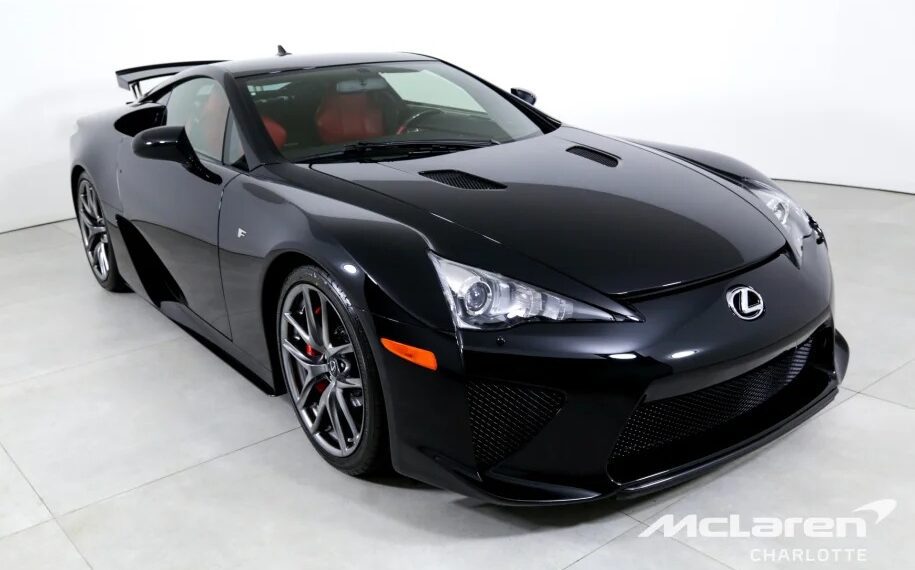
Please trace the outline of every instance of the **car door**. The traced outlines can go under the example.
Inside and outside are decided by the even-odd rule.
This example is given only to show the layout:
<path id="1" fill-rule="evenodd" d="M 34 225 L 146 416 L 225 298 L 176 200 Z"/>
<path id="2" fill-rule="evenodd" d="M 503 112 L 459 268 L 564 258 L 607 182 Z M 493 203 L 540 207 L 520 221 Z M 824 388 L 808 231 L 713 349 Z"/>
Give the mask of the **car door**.
<path id="1" fill-rule="evenodd" d="M 192 146 L 206 169 L 217 175 L 207 180 L 176 162 L 145 159 L 134 155 L 128 146 L 119 157 L 119 188 L 125 215 L 151 247 L 158 260 L 149 263 L 165 269 L 176 285 L 188 308 L 226 336 L 231 337 L 220 273 L 218 246 L 219 209 L 224 186 L 239 173 L 222 162 L 224 137 L 229 113 L 229 104 L 222 86 L 212 78 L 199 77 L 180 83 L 171 90 L 165 100 L 167 125 L 183 125 Z"/>

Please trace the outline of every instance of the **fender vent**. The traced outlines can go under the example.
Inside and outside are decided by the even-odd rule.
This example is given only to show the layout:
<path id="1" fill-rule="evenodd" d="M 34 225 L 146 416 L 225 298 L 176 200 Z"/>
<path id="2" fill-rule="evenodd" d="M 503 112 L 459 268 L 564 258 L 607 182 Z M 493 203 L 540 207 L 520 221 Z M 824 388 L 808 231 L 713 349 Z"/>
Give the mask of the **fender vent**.
<path id="1" fill-rule="evenodd" d="M 420 175 L 446 185 L 462 189 L 473 190 L 493 190 L 506 189 L 505 185 L 460 171 L 454 170 L 436 170 L 430 171 L 420 172 Z"/>
<path id="2" fill-rule="evenodd" d="M 136 270 L 141 284 L 146 291 L 152 303 L 157 307 L 161 307 L 163 302 L 175 302 L 186 305 L 186 299 L 178 284 L 154 250 L 136 227 L 122 216 L 117 216 L 117 225 L 120 230 L 127 253 Z"/>
<path id="3" fill-rule="evenodd" d="M 616 167 L 619 163 L 619 158 L 613 155 L 582 146 L 574 146 L 567 149 L 567 152 L 574 154 L 593 161 L 608 167 Z"/>

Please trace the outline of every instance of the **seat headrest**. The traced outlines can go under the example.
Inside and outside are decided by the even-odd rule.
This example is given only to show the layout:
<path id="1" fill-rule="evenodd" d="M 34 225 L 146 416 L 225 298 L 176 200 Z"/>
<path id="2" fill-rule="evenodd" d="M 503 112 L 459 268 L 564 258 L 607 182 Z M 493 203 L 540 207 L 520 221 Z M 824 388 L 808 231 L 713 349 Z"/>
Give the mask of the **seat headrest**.
<path id="1" fill-rule="evenodd" d="M 384 134 L 384 124 L 382 111 L 367 92 L 339 93 L 335 90 L 327 93 L 316 111 L 315 122 L 318 134 L 323 143 L 332 144 L 379 137 Z"/>
<path id="2" fill-rule="evenodd" d="M 263 116 L 262 120 L 267 131 L 274 144 L 278 150 L 281 150 L 287 140 L 287 131 L 282 125 L 273 119 L 267 116 Z"/>

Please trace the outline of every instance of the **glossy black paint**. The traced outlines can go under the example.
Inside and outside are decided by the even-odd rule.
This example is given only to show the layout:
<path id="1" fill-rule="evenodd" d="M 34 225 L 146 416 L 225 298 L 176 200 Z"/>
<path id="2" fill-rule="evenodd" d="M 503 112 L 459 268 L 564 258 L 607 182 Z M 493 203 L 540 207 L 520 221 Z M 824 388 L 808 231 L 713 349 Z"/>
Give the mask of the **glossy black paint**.
<path id="1" fill-rule="evenodd" d="M 133 153 L 140 158 L 169 161 L 181 164 L 186 170 L 208 182 L 215 184 L 221 184 L 222 180 L 218 175 L 204 165 L 192 147 L 184 128 L 180 126 L 160 126 L 146 129 L 136 135 L 131 146 Z"/>
<path id="2" fill-rule="evenodd" d="M 360 314 L 380 370 L 388 414 L 393 464 L 398 471 L 424 481 L 497 502 L 516 504 L 566 502 L 646 492 L 683 480 L 783 433 L 832 399 L 847 366 L 848 348 L 832 323 L 833 286 L 826 245 L 814 235 L 805 240 L 802 260 L 790 256 L 782 230 L 763 206 L 734 180 L 744 177 L 767 178 L 740 162 L 705 151 L 615 139 L 562 125 L 509 93 L 499 92 L 544 127 L 546 134 L 518 142 L 421 159 L 382 163 L 289 164 L 279 155 L 237 77 L 347 63 L 431 59 L 411 54 L 370 54 L 351 56 L 299 56 L 210 64 L 181 72 L 134 105 L 82 119 L 72 141 L 73 181 L 85 170 L 95 181 L 123 277 L 137 293 L 240 366 L 265 390 L 276 395 L 284 391 L 271 334 L 279 286 L 292 267 L 308 263 L 319 265 L 337 279 Z M 758 425 L 745 438 L 637 481 L 618 481 L 609 477 L 606 464 L 617 435 L 638 402 L 688 393 L 743 374 L 813 335 L 821 345 L 816 368 L 808 372 L 820 389 L 799 406 Z M 642 321 L 617 323 L 533 323 L 498 332 L 456 331 L 428 254 L 430 250 L 450 259 L 506 275 Z M 470 378 L 553 387 L 566 395 L 562 411 L 525 447 L 491 468 L 481 469 L 474 463 L 465 386 Z M 153 100 L 180 81 L 204 75 L 222 83 L 240 131 L 248 168 L 230 167 L 202 157 L 189 166 L 179 132 L 136 129 L 142 121 L 158 121 Z M 765 317 L 750 323 L 734 318 L 723 300 L 727 288 L 749 283 L 766 298 Z M 422 171 L 454 168 L 501 183 L 503 190 L 478 191 L 455 189 L 424 177 Z M 385 352 L 377 340 L 383 336 L 434 351 L 440 367 L 434 373 Z M 566 151 L 576 145 L 611 154 L 619 161 L 613 168 Z M 612 360 L 609 354 L 636 353 L 636 360 Z M 674 359 L 671 354 L 695 349 L 690 358 Z"/>
<path id="3" fill-rule="evenodd" d="M 344 163 L 315 165 L 315 169 L 346 179 L 434 212 L 459 225 L 550 266 L 599 291 L 610 294 L 623 294 L 683 282 L 737 269 L 768 257 L 785 243 L 770 221 L 746 204 L 748 198 L 735 188 L 721 183 L 659 155 L 622 142 L 565 127 L 551 134 L 509 144 L 416 160 L 377 164 Z M 460 190 L 430 181 L 418 174 L 423 170 L 464 170 L 508 186 L 503 190 L 481 192 Z M 610 168 L 565 151 L 576 143 L 596 148 L 622 158 L 617 167 Z"/>

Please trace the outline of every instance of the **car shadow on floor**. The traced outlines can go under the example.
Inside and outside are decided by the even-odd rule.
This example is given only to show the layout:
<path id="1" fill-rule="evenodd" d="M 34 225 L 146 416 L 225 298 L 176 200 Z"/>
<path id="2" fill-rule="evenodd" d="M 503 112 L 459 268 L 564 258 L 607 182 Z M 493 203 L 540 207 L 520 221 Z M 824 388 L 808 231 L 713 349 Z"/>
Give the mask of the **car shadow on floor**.
<path id="1" fill-rule="evenodd" d="M 623 512 L 637 512 L 657 501 L 657 495 L 621 500 L 611 498 L 575 504 L 560 505 L 512 506 L 498 505 L 459 495 L 399 474 L 393 471 L 388 473 L 359 479 L 359 485 L 365 486 L 365 493 L 358 493 L 359 497 L 347 497 L 353 501 L 370 503 L 374 511 L 403 523 L 411 524 L 444 536 L 461 537 L 478 537 L 508 536 L 530 532 L 568 528 L 626 518 L 634 524 L 638 522 Z M 193 338 L 210 350 L 266 395 L 271 396 L 269 387 L 220 349 L 194 332 L 182 327 Z M 700 478 L 698 482 L 689 482 L 662 492 L 661 495 L 678 494 L 706 479 L 712 479 L 747 459 L 741 458 L 731 465 Z M 311 450 L 305 435 L 301 434 L 303 446 Z M 278 395 L 293 408 L 287 394 Z M 288 473 L 289 477 L 301 480 L 302 474 Z M 468 526 L 468 519 L 473 520 L 476 527 Z"/>
<path id="2" fill-rule="evenodd" d="M 388 509 L 384 500 L 372 506 L 381 509 L 386 515 L 403 523 L 413 523 L 425 530 L 452 537 L 510 536 L 530 532 L 551 531 L 603 524 L 637 525 L 660 516 L 666 508 L 696 489 L 707 485 L 764 453 L 769 446 L 765 446 L 700 476 L 656 493 L 630 499 L 607 498 L 583 503 L 562 505 L 508 506 L 498 505 L 455 494 L 395 473 L 364 480 L 366 484 L 405 490 L 422 494 L 414 499 L 397 493 L 399 498 L 393 500 L 394 508 Z M 382 496 L 390 496 L 386 489 L 378 489 Z M 422 511 L 431 511 L 425 517 Z M 474 528 L 468 521 L 473 521 Z"/>
<path id="3" fill-rule="evenodd" d="M 454 510 L 454 517 L 442 516 L 417 518 L 413 508 L 384 509 L 391 516 L 405 521 L 418 520 L 426 530 L 433 530 L 442 534 L 465 536 L 469 533 L 465 525 L 467 517 L 488 519 L 490 524 L 485 525 L 488 534 L 495 528 L 504 529 L 506 535 L 539 530 L 565 528 L 594 522 L 621 514 L 623 508 L 635 508 L 646 499 L 638 499 L 622 501 L 611 498 L 577 504 L 559 505 L 507 506 L 489 503 L 476 499 L 458 495 L 396 473 L 391 473 L 363 479 L 366 484 L 407 490 L 411 493 L 422 493 L 422 502 L 431 507 L 430 500 L 437 505 L 438 515 Z"/>
<path id="4" fill-rule="evenodd" d="M 452 493 L 392 471 L 387 473 L 360 479 L 360 483 L 378 490 L 365 494 L 373 497 L 374 508 L 392 518 L 421 525 L 423 529 L 447 536 L 466 537 L 477 533 L 468 529 L 466 518 L 478 520 L 481 527 L 480 536 L 509 536 L 528 532 L 569 528 L 627 516 L 623 511 L 634 512 L 656 500 L 654 495 L 624 500 L 610 498 L 574 504 L 559 505 L 511 506 L 498 505 Z M 221 349 L 191 330 L 181 327 L 192 337 L 208 349 L 270 398 L 270 388 Z M 687 482 L 661 493 L 677 493 L 677 489 L 690 487 L 696 484 Z M 422 510 L 435 509 L 437 516 L 423 516 Z M 400 489 L 410 496 L 405 500 L 403 493 L 392 492 Z M 292 407 L 287 395 L 274 396 L 281 397 Z M 728 471 L 733 465 L 716 471 L 720 473 Z M 453 510 L 455 516 L 440 516 Z M 715 478 L 714 473 L 699 479 Z M 734 463 L 742 463 L 746 458 L 741 458 Z M 303 442 L 308 440 L 302 433 Z"/>

